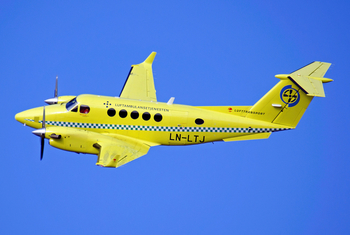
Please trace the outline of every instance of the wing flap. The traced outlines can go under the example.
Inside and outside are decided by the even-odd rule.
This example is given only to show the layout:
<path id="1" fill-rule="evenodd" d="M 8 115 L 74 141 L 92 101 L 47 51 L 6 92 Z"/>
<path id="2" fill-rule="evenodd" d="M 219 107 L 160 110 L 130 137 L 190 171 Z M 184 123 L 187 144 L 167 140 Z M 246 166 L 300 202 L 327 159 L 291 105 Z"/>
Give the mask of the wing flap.
<path id="1" fill-rule="evenodd" d="M 99 149 L 98 159 L 96 165 L 107 167 L 119 167 L 144 155 L 149 151 L 150 146 L 138 141 L 134 140 L 119 140 L 114 138 L 111 140 L 107 140 L 105 139 L 93 145 Z"/>
<path id="2" fill-rule="evenodd" d="M 130 71 L 120 95 L 121 98 L 133 99 L 147 101 L 151 101 L 155 102 L 157 101 L 152 69 L 152 64 L 155 58 L 156 52 L 152 52 L 145 61 L 141 63 L 136 65 L 132 65 L 132 67 Z"/>

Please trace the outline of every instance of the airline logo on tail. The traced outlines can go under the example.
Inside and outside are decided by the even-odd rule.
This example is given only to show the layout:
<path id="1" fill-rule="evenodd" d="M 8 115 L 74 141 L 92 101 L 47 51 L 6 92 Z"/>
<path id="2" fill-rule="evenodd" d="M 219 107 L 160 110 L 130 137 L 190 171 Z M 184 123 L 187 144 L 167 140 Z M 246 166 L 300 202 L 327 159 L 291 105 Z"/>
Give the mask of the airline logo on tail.
<path id="1" fill-rule="evenodd" d="M 292 88 L 292 85 L 286 85 L 281 91 L 280 96 L 282 101 L 286 104 L 288 104 L 288 107 L 292 107 L 298 104 L 300 100 L 300 95 L 298 91 L 296 89 Z"/>

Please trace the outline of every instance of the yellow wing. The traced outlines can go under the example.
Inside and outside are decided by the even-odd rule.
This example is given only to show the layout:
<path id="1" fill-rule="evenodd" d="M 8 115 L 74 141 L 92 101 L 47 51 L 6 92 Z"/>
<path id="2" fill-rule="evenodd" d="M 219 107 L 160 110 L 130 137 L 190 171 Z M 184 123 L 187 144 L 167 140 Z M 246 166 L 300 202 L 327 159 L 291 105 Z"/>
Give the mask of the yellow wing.
<path id="1" fill-rule="evenodd" d="M 136 65 L 132 65 L 131 69 L 125 83 L 120 95 L 121 98 L 133 99 L 147 101 L 152 101 L 157 102 L 156 93 L 153 77 L 152 66 L 156 53 L 157 52 L 152 52 L 145 61 L 141 63 Z"/>
<path id="2" fill-rule="evenodd" d="M 139 141 L 130 139 L 131 140 L 120 140 L 113 138 L 109 139 L 105 138 L 94 145 L 94 147 L 99 149 L 98 159 L 96 165 L 100 165 L 106 167 L 119 167 L 144 155 L 149 151 L 150 146 L 143 143 Z"/>
<path id="3" fill-rule="evenodd" d="M 146 154 L 151 146 L 155 146 L 159 144 L 143 141 L 133 138 L 116 134 L 103 134 L 94 132 L 71 127 L 48 126 L 45 130 L 45 138 L 48 138 L 51 146 L 69 151 L 76 152 L 94 154 L 98 155 L 98 159 L 96 165 L 100 165 L 106 167 L 118 167 L 138 158 Z"/>

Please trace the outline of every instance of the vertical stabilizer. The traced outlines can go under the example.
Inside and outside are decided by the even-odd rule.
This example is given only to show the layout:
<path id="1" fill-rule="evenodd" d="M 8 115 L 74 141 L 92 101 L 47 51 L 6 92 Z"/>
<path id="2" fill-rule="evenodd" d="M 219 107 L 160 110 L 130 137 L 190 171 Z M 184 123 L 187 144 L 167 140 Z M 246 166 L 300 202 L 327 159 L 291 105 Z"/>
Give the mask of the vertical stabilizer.
<path id="1" fill-rule="evenodd" d="M 276 77 L 282 80 L 278 83 L 253 106 L 252 107 L 246 117 L 259 120 L 292 127 L 296 127 L 301 118 L 314 96 L 325 97 L 323 86 L 323 83 L 333 81 L 332 79 L 324 78 L 323 77 L 331 64 L 323 62 L 314 62 L 290 74 L 284 74 L 276 75 Z M 263 113 L 263 115 L 257 115 L 254 113 Z"/>

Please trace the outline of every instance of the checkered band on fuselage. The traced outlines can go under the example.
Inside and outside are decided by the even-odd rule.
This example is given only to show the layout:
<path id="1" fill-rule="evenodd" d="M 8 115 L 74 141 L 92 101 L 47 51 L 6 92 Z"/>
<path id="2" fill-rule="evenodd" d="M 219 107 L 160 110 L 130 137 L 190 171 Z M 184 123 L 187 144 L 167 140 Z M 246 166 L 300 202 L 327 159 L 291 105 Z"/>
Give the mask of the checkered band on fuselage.
<path id="1" fill-rule="evenodd" d="M 211 132 L 234 133 L 257 133 L 272 132 L 288 130 L 292 128 L 239 128 L 217 127 L 187 127 L 165 126 L 152 126 L 130 125 L 107 124 L 87 123 L 70 122 L 50 121 L 46 121 L 47 126 L 48 125 L 66 127 L 71 127 L 87 129 L 104 129 L 127 130 L 150 131 L 175 132 Z M 26 120 L 34 122 L 34 120 L 28 119 Z M 40 124 L 43 121 L 39 121 Z"/>

